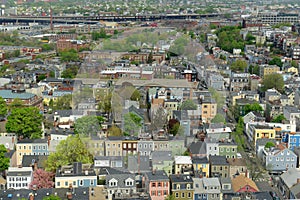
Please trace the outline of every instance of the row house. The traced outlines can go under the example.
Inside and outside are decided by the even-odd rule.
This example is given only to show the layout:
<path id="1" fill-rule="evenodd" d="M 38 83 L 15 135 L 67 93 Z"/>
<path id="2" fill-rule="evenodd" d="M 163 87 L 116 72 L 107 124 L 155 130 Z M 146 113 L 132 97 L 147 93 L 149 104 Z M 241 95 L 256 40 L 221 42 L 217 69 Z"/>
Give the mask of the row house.
<path id="1" fill-rule="evenodd" d="M 194 200 L 206 200 L 211 199 L 222 200 L 222 195 L 221 186 L 220 182 L 218 178 L 207 178 L 203 177 L 205 178 L 193 178 L 194 188 Z"/>
<path id="2" fill-rule="evenodd" d="M 192 160 L 190 156 L 175 156 L 174 159 L 174 174 L 192 174 L 192 169 L 193 165 Z"/>
<path id="3" fill-rule="evenodd" d="M 18 141 L 16 145 L 16 153 L 17 165 L 21 165 L 22 164 L 22 160 L 24 155 L 48 155 L 49 153 L 49 149 L 48 151 L 49 146 L 49 142 L 48 139 L 25 139 Z"/>
<path id="4" fill-rule="evenodd" d="M 176 199 L 187 200 L 192 200 L 194 197 L 194 191 L 193 180 L 191 176 L 189 175 L 179 174 L 175 174 L 177 175 L 171 175 L 169 176 L 170 180 L 171 194 L 175 196 Z"/>
<path id="5" fill-rule="evenodd" d="M 152 154 L 152 169 L 155 170 L 163 170 L 168 176 L 173 173 L 172 172 L 174 161 L 172 156 L 172 152 L 170 151 L 154 151 Z"/>
<path id="6" fill-rule="evenodd" d="M 83 164 L 79 162 L 76 162 L 72 164 L 74 165 L 63 166 L 58 169 L 57 170 L 55 177 L 55 188 L 70 188 L 89 187 L 93 187 L 97 186 L 97 177 L 94 170 L 94 167 L 91 166 L 91 164 Z"/>
<path id="7" fill-rule="evenodd" d="M 136 194 L 136 184 L 135 175 L 130 173 L 122 173 L 117 171 L 112 174 L 111 172 L 110 174 L 106 176 L 106 184 L 108 196 L 108 198 L 106 199 L 111 200 L 116 198 L 123 199 L 130 198 L 135 192 Z"/>
<path id="8" fill-rule="evenodd" d="M 153 170 L 153 172 L 151 172 L 145 173 L 145 186 L 148 193 L 149 193 L 152 200 L 163 200 L 170 194 L 169 179 L 168 175 L 162 170 Z"/>
<path id="9" fill-rule="evenodd" d="M 230 85 L 229 87 L 230 91 L 237 92 L 244 90 L 249 87 L 250 79 L 249 80 L 250 74 L 248 73 L 232 73 L 232 75 L 230 79 Z"/>
<path id="10" fill-rule="evenodd" d="M 210 167 L 210 177 L 220 177 L 225 178 L 229 177 L 229 164 L 225 156 L 211 156 L 209 157 Z"/>
<path id="11" fill-rule="evenodd" d="M 253 124 L 247 124 L 246 127 L 246 134 L 248 138 L 248 140 L 252 142 L 254 146 L 256 146 L 256 142 L 257 140 L 262 138 L 275 139 L 276 137 L 276 129 L 267 125 Z"/>
<path id="12" fill-rule="evenodd" d="M 16 167 L 9 167 L 7 171 L 7 178 L 6 176 L 7 184 L 7 188 L 10 189 L 29 189 L 30 183 L 32 182 L 33 178 L 33 168 L 31 167 L 20 167 L 22 168 Z"/>

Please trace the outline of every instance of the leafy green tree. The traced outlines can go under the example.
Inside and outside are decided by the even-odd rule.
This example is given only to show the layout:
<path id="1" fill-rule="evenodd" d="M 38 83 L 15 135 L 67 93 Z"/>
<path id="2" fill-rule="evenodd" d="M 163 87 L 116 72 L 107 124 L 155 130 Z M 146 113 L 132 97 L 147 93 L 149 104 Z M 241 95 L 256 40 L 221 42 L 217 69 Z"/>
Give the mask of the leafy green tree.
<path id="1" fill-rule="evenodd" d="M 5 153 L 7 153 L 7 151 L 6 147 L 2 144 L 0 146 L 0 171 L 3 172 L 5 170 L 7 170 L 10 164 L 10 159 L 5 156 Z"/>
<path id="2" fill-rule="evenodd" d="M 176 39 L 172 45 L 170 47 L 169 52 L 173 53 L 171 54 L 179 55 L 183 55 L 185 51 L 185 47 L 186 47 L 189 41 L 189 37 L 186 36 L 188 35 L 184 35 Z"/>
<path id="3" fill-rule="evenodd" d="M 75 129 L 75 133 L 79 133 L 77 134 L 88 136 L 93 135 L 97 135 L 101 130 L 101 124 L 97 116 L 87 115 L 89 116 L 84 116 L 76 120 L 75 123 L 74 127 Z"/>
<path id="4" fill-rule="evenodd" d="M 260 70 L 258 65 L 252 66 L 254 65 L 250 65 L 248 69 L 248 73 L 253 74 L 260 75 Z"/>
<path id="5" fill-rule="evenodd" d="M 112 110 L 112 104 L 111 102 L 112 98 L 112 94 L 111 92 L 107 94 L 105 94 L 105 96 L 100 101 L 98 104 L 98 109 L 103 111 L 107 114 L 109 115 L 109 114 Z M 109 116 L 108 117 L 109 119 Z"/>
<path id="6" fill-rule="evenodd" d="M 175 200 L 175 195 L 173 194 L 171 194 L 167 196 L 164 200 Z"/>
<path id="7" fill-rule="evenodd" d="M 286 119 L 283 114 L 279 114 L 281 115 L 277 115 L 273 120 L 272 118 L 272 122 L 277 123 L 282 123 L 285 119 L 286 121 Z"/>
<path id="8" fill-rule="evenodd" d="M 61 77 L 64 78 L 68 78 L 72 79 L 75 78 L 78 72 L 78 66 L 73 66 L 69 67 L 61 73 Z"/>
<path id="9" fill-rule="evenodd" d="M 184 101 L 181 106 L 181 110 L 196 110 L 197 109 L 197 105 L 195 104 L 193 100 L 187 99 L 189 100 Z"/>
<path id="10" fill-rule="evenodd" d="M 123 136 L 122 130 L 118 127 L 115 125 L 114 125 L 110 127 L 107 132 L 108 132 L 108 136 Z"/>
<path id="11" fill-rule="evenodd" d="M 47 197 L 43 197 L 43 200 L 61 200 L 61 198 L 59 196 L 51 195 Z"/>
<path id="12" fill-rule="evenodd" d="M 212 96 L 215 100 L 217 104 L 218 109 L 219 108 L 222 108 L 224 106 L 225 102 L 225 98 L 220 92 L 215 89 L 210 87 L 209 89 L 208 87 L 208 89 Z"/>
<path id="13" fill-rule="evenodd" d="M 298 64 L 297 61 L 293 60 L 291 62 L 291 66 L 297 68 L 298 68 Z"/>
<path id="14" fill-rule="evenodd" d="M 124 115 L 124 130 L 125 134 L 133 135 L 137 136 L 142 126 L 142 118 L 141 118 L 137 115 L 135 113 L 129 112 Z"/>
<path id="15" fill-rule="evenodd" d="M 245 114 L 247 114 L 252 111 L 259 111 L 259 112 L 263 111 L 263 108 L 258 104 L 260 103 L 252 103 L 254 104 L 249 104 L 245 105 Z"/>
<path id="16" fill-rule="evenodd" d="M 62 96 L 57 99 L 55 103 L 54 101 L 54 109 L 57 110 L 67 110 L 72 108 L 72 96 L 71 94 L 67 94 L 67 95 Z"/>
<path id="17" fill-rule="evenodd" d="M 278 57 L 274 57 L 273 59 L 269 61 L 269 65 L 276 65 L 280 67 L 281 68 L 283 64 L 280 58 Z"/>
<path id="18" fill-rule="evenodd" d="M 71 49 L 67 51 L 64 51 L 60 52 L 60 58 L 62 62 L 68 62 L 75 61 L 79 61 L 79 57 L 77 52 L 75 51 L 77 50 Z"/>
<path id="19" fill-rule="evenodd" d="M 265 148 L 275 147 L 275 144 L 272 142 L 268 142 L 265 144 Z"/>
<path id="20" fill-rule="evenodd" d="M 263 77 L 263 83 L 262 81 L 263 87 L 262 89 L 265 91 L 269 89 L 270 89 L 274 88 L 280 92 L 283 92 L 284 84 L 283 76 L 280 74 L 274 73 L 276 74 L 272 74 L 266 75 Z"/>
<path id="21" fill-rule="evenodd" d="M 41 75 L 39 75 L 37 79 L 38 83 L 39 82 L 47 78 L 47 76 L 43 74 Z"/>
<path id="22" fill-rule="evenodd" d="M 135 101 L 139 101 L 141 99 L 141 95 L 139 91 L 140 90 L 135 89 L 134 90 L 130 98 L 130 100 Z"/>
<path id="23" fill-rule="evenodd" d="M 42 132 L 41 128 L 43 117 L 38 108 L 34 107 L 25 107 L 23 108 L 17 108 L 13 109 L 10 115 L 8 116 L 6 126 L 5 126 L 7 131 L 15 133 L 19 136 L 23 136 L 24 138 L 28 138 L 35 139 L 39 138 L 42 136 Z"/>
<path id="24" fill-rule="evenodd" d="M 211 123 L 225 123 L 226 122 L 224 116 L 223 115 L 218 113 L 219 114 L 214 115 L 216 116 L 211 120 Z"/>
<path id="25" fill-rule="evenodd" d="M 56 169 L 64 165 L 70 165 L 74 163 L 75 162 L 82 162 L 83 164 L 88 163 L 93 163 L 93 158 L 92 154 L 88 151 L 86 146 L 83 142 L 78 134 L 77 134 L 73 136 L 69 136 L 66 140 L 61 141 L 56 148 L 56 151 L 48 156 L 48 158 L 46 161 L 46 170 L 52 172 L 56 172 Z"/>
<path id="26" fill-rule="evenodd" d="M 152 64 L 154 60 L 153 57 L 153 52 L 151 51 L 148 56 L 147 60 L 147 64 Z"/>
<path id="27" fill-rule="evenodd" d="M 242 37 L 240 33 L 240 29 L 242 28 L 235 26 L 224 26 L 216 31 L 217 37 L 218 35 L 218 40 L 217 45 L 222 49 L 229 52 L 233 53 L 233 49 L 243 49 L 245 44 L 245 42 Z"/>
<path id="28" fill-rule="evenodd" d="M 0 115 L 1 117 L 5 117 L 7 114 L 7 109 L 8 111 L 7 106 L 5 101 L 0 95 Z"/>
<path id="29" fill-rule="evenodd" d="M 235 72 L 245 72 L 245 70 L 247 67 L 247 62 L 242 60 L 237 60 L 235 61 L 231 64 L 230 69 Z"/>

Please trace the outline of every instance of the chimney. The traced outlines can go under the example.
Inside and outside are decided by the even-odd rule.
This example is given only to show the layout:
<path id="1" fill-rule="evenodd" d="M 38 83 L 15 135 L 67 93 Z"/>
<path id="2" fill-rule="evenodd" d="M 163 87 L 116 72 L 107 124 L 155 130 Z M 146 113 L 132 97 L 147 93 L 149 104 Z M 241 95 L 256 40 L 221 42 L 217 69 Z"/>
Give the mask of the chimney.
<path id="1" fill-rule="evenodd" d="M 49 148 L 50 144 L 51 136 L 50 135 L 47 137 L 48 146 Z"/>
<path id="2" fill-rule="evenodd" d="M 67 192 L 66 195 L 68 200 L 71 200 L 72 198 L 72 192 Z"/>
<path id="3" fill-rule="evenodd" d="M 33 193 L 30 193 L 29 196 L 29 200 L 34 200 L 34 196 Z"/>
<path id="4" fill-rule="evenodd" d="M 297 184 L 299 184 L 300 182 L 300 178 L 297 178 Z"/>

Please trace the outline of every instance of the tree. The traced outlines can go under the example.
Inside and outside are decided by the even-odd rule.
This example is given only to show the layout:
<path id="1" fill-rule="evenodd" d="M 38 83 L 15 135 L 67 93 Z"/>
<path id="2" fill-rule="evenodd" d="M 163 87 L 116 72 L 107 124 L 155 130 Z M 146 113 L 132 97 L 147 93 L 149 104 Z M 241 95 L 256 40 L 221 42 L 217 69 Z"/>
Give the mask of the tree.
<path id="1" fill-rule="evenodd" d="M 76 66 L 72 66 L 70 67 L 69 67 L 61 73 L 61 77 L 64 78 L 71 78 L 69 79 L 75 78 L 78 72 L 78 67 Z"/>
<path id="2" fill-rule="evenodd" d="M 112 125 L 109 129 L 108 127 L 108 131 L 106 132 L 108 132 L 108 136 L 123 136 L 122 130 L 118 127 L 116 125 Z"/>
<path id="3" fill-rule="evenodd" d="M 256 103 L 256 102 L 252 104 L 249 104 L 245 105 L 245 114 L 247 114 L 252 111 L 259 111 L 259 112 L 263 111 L 263 108 L 258 104 L 260 103 Z"/>
<path id="4" fill-rule="evenodd" d="M 168 195 L 165 199 L 166 200 L 175 200 L 175 195 L 174 194 L 170 195 L 172 194 Z"/>
<path id="5" fill-rule="evenodd" d="M 172 45 L 170 47 L 169 52 L 170 52 L 174 55 L 181 55 L 185 53 L 185 48 L 189 41 L 189 37 L 186 35 L 184 35 L 176 39 Z"/>
<path id="6" fill-rule="evenodd" d="M 20 108 L 24 107 L 24 104 L 22 100 L 18 98 L 16 98 L 10 103 L 9 107 L 11 111 L 12 110 L 15 108 Z"/>
<path id="7" fill-rule="evenodd" d="M 281 115 L 277 115 L 273 120 L 272 118 L 272 122 L 277 123 L 282 123 L 285 119 L 286 121 L 286 119 L 283 114 L 279 114 Z"/>
<path id="8" fill-rule="evenodd" d="M 223 115 L 218 113 L 219 114 L 214 115 L 216 116 L 211 120 L 211 123 L 225 123 L 226 122 L 224 116 Z"/>
<path id="9" fill-rule="evenodd" d="M 43 200 L 61 200 L 61 198 L 59 196 L 51 195 L 47 197 L 43 197 Z"/>
<path id="10" fill-rule="evenodd" d="M 291 66 L 297 68 L 298 66 L 298 65 L 297 61 L 293 60 L 291 62 Z"/>
<path id="11" fill-rule="evenodd" d="M 87 115 L 89 116 L 84 116 L 80 118 L 75 121 L 74 129 L 75 133 L 79 133 L 77 134 L 88 136 L 93 135 L 97 135 L 101 130 L 101 124 L 97 116 Z"/>
<path id="12" fill-rule="evenodd" d="M 222 108 L 223 107 L 225 103 L 225 99 L 224 95 L 223 95 L 218 91 L 215 89 L 210 87 L 209 89 L 208 87 L 208 89 L 212 96 L 215 100 L 217 104 L 218 109 L 219 108 Z"/>
<path id="13" fill-rule="evenodd" d="M 54 101 L 54 109 L 57 110 L 67 110 L 72 108 L 72 96 L 71 94 L 67 94 L 67 95 L 62 96 L 57 99 L 55 103 Z"/>
<path id="14" fill-rule="evenodd" d="M 230 69 L 235 72 L 244 72 L 247 67 L 247 62 L 242 60 L 237 60 L 235 61 L 231 64 Z"/>
<path id="15" fill-rule="evenodd" d="M 7 153 L 7 151 L 6 147 L 2 144 L 0 146 L 0 170 L 2 173 L 5 169 L 6 171 L 10 165 L 10 159 L 5 156 L 5 153 Z"/>
<path id="16" fill-rule="evenodd" d="M 131 96 L 130 99 L 130 100 L 135 101 L 139 101 L 141 99 L 141 95 L 139 91 L 137 89 L 133 89 L 135 90 L 133 91 Z"/>
<path id="17" fill-rule="evenodd" d="M 265 148 L 275 147 L 275 144 L 272 142 L 268 142 L 265 144 Z"/>
<path id="18" fill-rule="evenodd" d="M 194 101 L 189 99 L 185 101 L 184 101 L 181 106 L 181 110 L 197 110 L 197 106 L 194 102 Z"/>
<path id="19" fill-rule="evenodd" d="M 7 107 L 6 102 L 0 95 L 0 117 L 5 117 L 7 114 Z"/>
<path id="20" fill-rule="evenodd" d="M 38 108 L 34 107 L 26 107 L 22 108 L 17 108 L 13 109 L 10 115 L 8 116 L 6 126 L 5 126 L 7 131 L 15 133 L 19 136 L 23 136 L 21 137 L 26 138 L 36 139 L 41 137 L 42 136 L 42 132 L 41 128 L 43 117 Z"/>
<path id="21" fill-rule="evenodd" d="M 125 134 L 133 135 L 137 136 L 140 131 L 140 130 L 142 126 L 142 118 L 135 114 L 136 113 L 129 112 L 124 115 L 124 130 Z"/>
<path id="22" fill-rule="evenodd" d="M 263 78 L 263 88 L 261 88 L 265 91 L 269 89 L 270 89 L 274 88 L 280 92 L 283 92 L 284 84 L 283 76 L 280 74 L 275 73 L 273 74 L 265 75 Z"/>
<path id="23" fill-rule="evenodd" d="M 154 60 L 153 59 L 153 52 L 151 51 L 148 56 L 147 60 L 147 64 L 152 64 Z"/>
<path id="24" fill-rule="evenodd" d="M 111 112 L 112 108 L 112 104 L 111 102 L 112 98 L 112 94 L 110 91 L 110 93 L 103 95 L 105 96 L 101 99 L 100 100 L 99 104 L 98 105 L 98 109 L 104 111 L 107 115 L 108 113 L 108 119 L 109 117 L 109 113 Z"/>
<path id="25" fill-rule="evenodd" d="M 62 62 L 68 62 L 75 61 L 79 61 L 79 57 L 77 52 L 75 51 L 77 50 L 71 49 L 67 51 L 64 51 L 60 52 L 60 58 Z"/>
<path id="26" fill-rule="evenodd" d="M 65 165 L 70 165 L 74 163 L 75 162 L 82 162 L 83 164 L 88 163 L 93 163 L 93 157 L 91 153 L 90 153 L 78 134 L 72 136 L 70 136 L 65 140 L 61 141 L 56 148 L 56 151 L 48 156 L 48 158 L 46 161 L 46 171 L 53 172 L 55 172 L 57 168 L 62 166 Z"/>
<path id="27" fill-rule="evenodd" d="M 276 65 L 280 67 L 281 68 L 283 64 L 280 58 L 278 57 L 274 57 L 273 59 L 269 61 L 269 65 Z"/>
<path id="28" fill-rule="evenodd" d="M 31 182 L 29 187 L 32 189 L 52 188 L 54 187 L 54 184 L 53 179 L 55 175 L 54 173 L 45 171 L 42 169 L 36 169 L 33 174 L 33 178 L 32 182 Z"/>
<path id="29" fill-rule="evenodd" d="M 254 65 L 250 65 L 248 69 L 248 73 L 253 74 L 260 75 L 260 70 L 258 65 L 252 66 Z"/>

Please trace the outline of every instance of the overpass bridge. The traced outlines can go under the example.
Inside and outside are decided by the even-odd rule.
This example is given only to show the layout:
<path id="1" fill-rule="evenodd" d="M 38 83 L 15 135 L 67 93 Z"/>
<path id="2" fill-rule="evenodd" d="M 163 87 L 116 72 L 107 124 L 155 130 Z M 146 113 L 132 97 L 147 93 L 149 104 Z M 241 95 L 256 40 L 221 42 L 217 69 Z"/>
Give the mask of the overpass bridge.
<path id="1" fill-rule="evenodd" d="M 225 15 L 221 13 L 212 13 L 210 14 L 168 14 L 164 15 L 160 14 L 144 15 L 106 15 L 84 16 L 53 16 L 53 23 L 64 24 L 76 24 L 81 23 L 90 24 L 94 24 L 100 21 L 122 22 L 131 21 L 145 21 L 168 20 L 195 20 L 203 18 L 211 18 L 222 17 Z M 0 16 L 0 24 L 13 23 L 34 23 L 34 22 L 42 24 L 50 24 L 50 16 Z"/>

